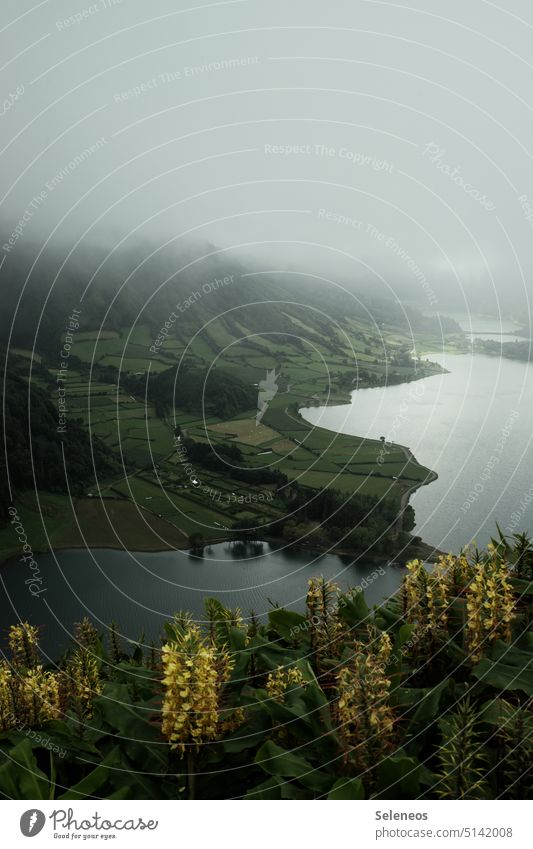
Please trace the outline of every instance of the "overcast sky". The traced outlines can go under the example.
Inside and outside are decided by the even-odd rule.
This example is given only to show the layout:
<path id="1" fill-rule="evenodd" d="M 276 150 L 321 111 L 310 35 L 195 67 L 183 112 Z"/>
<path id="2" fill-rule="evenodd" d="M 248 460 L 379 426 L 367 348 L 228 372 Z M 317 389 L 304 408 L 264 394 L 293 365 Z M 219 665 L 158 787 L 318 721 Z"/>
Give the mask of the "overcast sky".
<path id="1" fill-rule="evenodd" d="M 527 311 L 533 269 L 533 12 L 530 1 L 413 0 L 403 3 L 372 0 L 236 0 L 207 3 L 200 0 L 81 0 L 3 1 L 0 30 L 2 99 L 0 114 L 2 258 L 54 236 L 70 249 L 77 240 L 147 237 L 159 244 L 175 238 L 177 247 L 191 239 L 236 247 L 264 268 L 300 267 L 341 279 L 376 281 L 411 297 L 430 312 L 461 304 L 478 308 L 480 292 L 488 310 Z"/>

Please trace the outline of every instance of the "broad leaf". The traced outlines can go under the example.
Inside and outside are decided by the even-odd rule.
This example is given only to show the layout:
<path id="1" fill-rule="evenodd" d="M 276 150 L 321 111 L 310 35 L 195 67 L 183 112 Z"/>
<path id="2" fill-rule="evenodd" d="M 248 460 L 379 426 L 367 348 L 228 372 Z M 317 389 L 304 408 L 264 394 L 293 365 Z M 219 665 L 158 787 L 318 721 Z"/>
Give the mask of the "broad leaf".
<path id="1" fill-rule="evenodd" d="M 384 760 L 378 767 L 378 779 L 375 796 L 379 798 L 398 799 L 416 799 L 420 792 L 420 763 L 414 758 L 408 757 L 401 751 Z"/>
<path id="2" fill-rule="evenodd" d="M 292 641 L 301 638 L 307 634 L 308 628 L 308 621 L 305 616 L 292 611 L 281 608 L 275 608 L 268 613 L 270 627 L 285 640 Z"/>
<path id="3" fill-rule="evenodd" d="M 0 792 L 12 799 L 24 799 L 33 800 L 50 798 L 50 786 L 49 779 L 39 768 L 29 740 L 25 739 L 12 748 L 7 755 L 3 755 L 4 762 L 0 768 Z"/>
<path id="4" fill-rule="evenodd" d="M 287 778 L 297 778 L 306 786 L 319 792 L 326 790 L 331 780 L 323 773 L 318 772 L 304 757 L 283 749 L 272 741 L 266 741 L 256 754 L 255 762 L 266 772 L 272 775 Z"/>
<path id="5" fill-rule="evenodd" d="M 363 784 L 360 778 L 355 778 L 351 779 L 347 778 L 343 778 L 336 781 L 328 795 L 328 800 L 361 800 L 365 799 L 365 793 Z"/>

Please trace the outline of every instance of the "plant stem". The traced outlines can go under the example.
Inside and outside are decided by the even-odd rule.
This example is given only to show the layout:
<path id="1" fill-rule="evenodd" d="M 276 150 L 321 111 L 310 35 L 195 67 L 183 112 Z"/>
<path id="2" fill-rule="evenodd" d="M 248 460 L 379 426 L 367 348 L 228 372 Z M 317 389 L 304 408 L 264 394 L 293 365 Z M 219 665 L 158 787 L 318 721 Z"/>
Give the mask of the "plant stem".
<path id="1" fill-rule="evenodd" d="M 194 800 L 195 796 L 195 756 L 193 750 L 188 750 L 186 756 L 187 772 L 187 776 L 188 796 L 190 800 Z"/>

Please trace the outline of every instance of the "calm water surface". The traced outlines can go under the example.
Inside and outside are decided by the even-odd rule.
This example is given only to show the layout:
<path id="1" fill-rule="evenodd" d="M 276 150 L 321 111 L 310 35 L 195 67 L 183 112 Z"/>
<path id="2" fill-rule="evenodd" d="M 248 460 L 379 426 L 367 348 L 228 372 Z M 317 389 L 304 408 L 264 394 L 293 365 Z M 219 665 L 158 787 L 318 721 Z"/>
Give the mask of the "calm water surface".
<path id="1" fill-rule="evenodd" d="M 470 315 L 463 313 L 453 313 L 449 315 L 456 320 L 471 341 L 476 339 L 481 340 L 497 341 L 503 343 L 507 342 L 526 341 L 526 337 L 517 335 L 517 331 L 521 329 L 523 325 L 509 319 L 502 318 L 498 320 L 493 317 L 483 317 Z"/>
<path id="2" fill-rule="evenodd" d="M 442 364 L 450 372 L 407 384 L 354 391 L 350 405 L 308 408 L 300 412 L 308 422 L 336 431 L 374 438 L 384 435 L 392 441 L 408 446 L 420 462 L 438 473 L 439 480 L 418 490 L 411 499 L 417 518 L 416 532 L 433 545 L 450 550 L 458 550 L 472 540 L 483 546 L 495 531 L 495 521 L 506 531 L 527 530 L 533 535 L 533 364 L 480 355 L 431 354 L 430 358 Z"/>
<path id="3" fill-rule="evenodd" d="M 179 610 L 190 610 L 197 619 L 203 619 L 203 600 L 205 596 L 215 596 L 228 607 L 240 607 L 245 616 L 252 609 L 261 617 L 265 617 L 271 607 L 269 600 L 298 611 L 304 610 L 308 578 L 321 574 L 336 581 L 343 589 L 370 582 L 364 593 L 369 604 L 379 603 L 395 591 L 400 584 L 402 571 L 386 566 L 384 575 L 377 573 L 378 567 L 370 562 L 355 562 L 351 559 L 292 550 L 275 550 L 265 543 L 245 549 L 227 544 L 219 544 L 205 550 L 204 558 L 184 552 L 137 553 L 104 549 L 90 550 L 67 550 L 37 556 L 46 589 L 40 598 L 33 598 L 23 581 L 27 576 L 24 564 L 17 560 L 12 560 L 0 567 L 0 619 L 4 638 L 7 625 L 22 619 L 43 626 L 43 648 L 54 658 L 66 645 L 74 623 L 87 615 L 103 627 L 115 620 L 125 638 L 137 640 L 144 629 L 147 641 L 159 638 L 164 622 Z"/>
<path id="4" fill-rule="evenodd" d="M 529 364 L 480 355 L 430 355 L 450 372 L 401 385 L 355 391 L 349 405 L 310 408 L 300 411 L 308 421 L 334 431 L 375 438 L 385 435 L 388 440 L 409 446 L 419 461 L 439 473 L 438 481 L 420 489 L 411 499 L 417 518 L 416 532 L 435 546 L 456 551 L 474 539 L 483 546 L 494 532 L 496 520 L 505 531 L 527 530 L 533 534 L 533 367 Z M 144 629 L 146 640 L 157 639 L 163 624 L 176 610 L 190 610 L 197 619 L 203 618 L 203 597 L 213 594 L 229 607 L 240 607 L 245 615 L 252 609 L 263 618 L 271 607 L 270 600 L 295 610 L 303 610 L 308 578 L 321 574 L 338 582 L 342 587 L 357 586 L 377 572 L 376 564 L 288 549 L 276 550 L 266 543 L 247 549 L 221 544 L 206 550 L 203 559 L 184 552 L 140 553 L 104 549 L 84 551 L 70 550 L 37 556 L 46 591 L 39 599 L 31 596 L 24 581 L 27 576 L 24 564 L 14 559 L 0 568 L 0 622 L 4 632 L 8 624 L 23 618 L 43 626 L 43 647 L 53 658 L 67 645 L 73 623 L 87 615 L 103 626 L 115 620 L 123 637 L 136 641 Z M 364 590 L 369 604 L 379 603 L 398 588 L 402 571 L 390 567 Z M 513 328 L 477 323 L 472 329 L 488 333 Z"/>

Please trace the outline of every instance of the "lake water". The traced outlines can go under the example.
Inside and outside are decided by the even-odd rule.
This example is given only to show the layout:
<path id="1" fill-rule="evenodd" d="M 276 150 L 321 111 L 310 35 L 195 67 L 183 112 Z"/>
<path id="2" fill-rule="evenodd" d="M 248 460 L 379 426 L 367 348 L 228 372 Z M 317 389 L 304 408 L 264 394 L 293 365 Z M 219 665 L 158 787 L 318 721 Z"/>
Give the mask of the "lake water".
<path id="1" fill-rule="evenodd" d="M 13 559 L 0 568 L 0 620 L 3 639 L 8 624 L 26 619 L 43 627 L 42 647 L 53 658 L 68 644 L 73 623 L 87 615 L 103 628 L 113 620 L 118 624 L 120 633 L 130 640 L 137 640 L 144 628 L 147 641 L 158 638 L 166 621 L 178 610 L 190 610 L 198 620 L 204 617 L 203 602 L 205 596 L 216 596 L 225 606 L 241 608 L 245 617 L 252 608 L 263 620 L 271 607 L 269 600 L 298 611 L 304 610 L 308 578 L 320 575 L 335 581 L 343 588 L 363 586 L 368 604 L 379 603 L 392 594 L 400 584 L 402 571 L 393 567 L 382 567 L 380 575 L 377 566 L 368 561 L 356 562 L 349 558 L 285 549 L 277 550 L 266 543 L 248 549 L 221 543 L 205 550 L 204 557 L 193 556 L 187 552 L 136 553 L 106 549 L 90 550 L 66 550 L 37 556 L 46 592 L 33 598 L 24 582 L 27 576 L 24 564 Z"/>
<path id="2" fill-rule="evenodd" d="M 417 522 L 415 532 L 428 542 L 444 549 L 457 551 L 472 540 L 483 546 L 496 532 L 496 520 L 505 532 L 526 530 L 533 534 L 533 369 L 531 364 L 481 355 L 463 354 L 431 354 L 430 358 L 449 370 L 448 374 L 437 375 L 407 384 L 354 391 L 350 405 L 308 408 L 300 412 L 308 422 L 336 431 L 374 438 L 384 435 L 392 441 L 408 446 L 419 462 L 438 472 L 438 480 L 418 490 L 411 499 Z"/>
<path id="3" fill-rule="evenodd" d="M 533 370 L 530 364 L 480 355 L 431 354 L 450 372 L 407 384 L 355 391 L 349 405 L 308 408 L 301 413 L 309 422 L 335 431 L 373 438 L 382 437 L 410 447 L 418 460 L 439 474 L 438 480 L 418 490 L 410 501 L 416 512 L 416 533 L 435 546 L 456 552 L 474 538 L 481 547 L 495 532 L 496 520 L 506 532 L 527 530 L 533 534 Z M 368 561 L 357 562 L 333 555 L 317 555 L 285 548 L 278 550 L 265 543 L 258 549 L 242 550 L 223 543 L 206 550 L 202 559 L 185 552 L 142 553 L 108 550 L 69 550 L 37 556 L 47 592 L 34 599 L 25 584 L 25 565 L 14 559 L 0 568 L 0 642 L 9 623 L 25 619 L 43 626 L 43 647 L 54 658 L 68 643 L 73 623 L 87 615 L 103 627 L 115 620 L 123 637 L 136 641 L 144 628 L 147 641 L 159 637 L 164 622 L 180 609 L 189 610 L 201 621 L 205 595 L 217 596 L 226 606 L 241 608 L 245 615 L 252 609 L 264 619 L 273 601 L 295 610 L 303 610 L 308 578 L 322 574 L 346 588 L 368 582 L 365 592 L 369 604 L 379 603 L 398 589 L 402 572 L 389 566 L 375 581 L 367 581 L 377 567 Z M 490 334 L 491 326 L 478 324 L 471 328 Z M 498 326 L 497 331 L 512 329 Z"/>
<path id="4" fill-rule="evenodd" d="M 465 314 L 466 313 L 451 313 L 450 316 L 456 320 L 466 334 L 468 339 L 471 341 L 476 339 L 481 340 L 496 341 L 504 343 L 509 342 L 525 341 L 527 337 L 516 335 L 517 331 L 521 329 L 522 325 L 511 320 L 502 318 L 498 320 L 492 317 L 483 317 Z"/>

